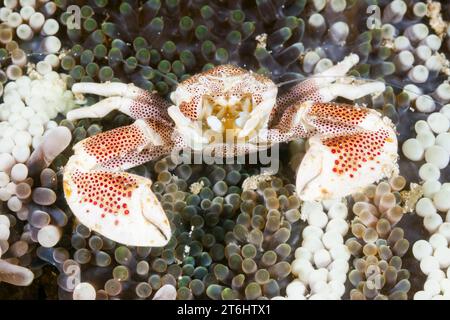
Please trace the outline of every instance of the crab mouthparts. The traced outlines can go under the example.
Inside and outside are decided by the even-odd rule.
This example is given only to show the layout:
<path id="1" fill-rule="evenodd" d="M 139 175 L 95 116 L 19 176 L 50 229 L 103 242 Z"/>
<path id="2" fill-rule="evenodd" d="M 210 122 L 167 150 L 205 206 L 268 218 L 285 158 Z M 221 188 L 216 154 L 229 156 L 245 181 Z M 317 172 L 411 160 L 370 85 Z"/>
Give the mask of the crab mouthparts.
<path id="1" fill-rule="evenodd" d="M 241 97 L 229 96 L 212 97 L 211 95 L 204 95 L 202 103 L 202 116 L 201 114 L 202 129 L 206 131 L 211 130 L 217 134 L 221 134 L 223 138 L 229 140 L 231 137 L 234 141 L 237 138 L 248 138 L 248 134 L 243 137 L 241 135 L 242 131 L 249 119 L 254 107 L 251 94 L 246 94 Z"/>

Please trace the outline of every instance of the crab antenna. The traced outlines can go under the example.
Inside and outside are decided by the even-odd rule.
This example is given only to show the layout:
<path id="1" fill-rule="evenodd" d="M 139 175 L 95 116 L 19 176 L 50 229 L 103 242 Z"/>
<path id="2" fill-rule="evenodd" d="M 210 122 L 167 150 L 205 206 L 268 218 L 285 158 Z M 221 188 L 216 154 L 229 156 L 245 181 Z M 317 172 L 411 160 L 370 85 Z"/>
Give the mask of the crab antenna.
<path id="1" fill-rule="evenodd" d="M 149 68 L 163 78 L 167 80 L 173 84 L 173 85 L 177 86 L 179 83 L 179 82 L 170 77 L 156 69 L 149 66 L 144 65 L 140 64 L 135 64 L 138 66 L 142 67 Z M 115 60 L 119 61 L 123 63 L 125 63 L 127 62 L 123 59 L 117 59 Z M 105 57 L 105 59 L 108 59 L 108 57 Z"/>
<path id="2" fill-rule="evenodd" d="M 149 68 L 156 73 L 173 84 L 173 85 L 177 86 L 179 83 L 179 82 L 168 76 L 157 69 L 154 68 L 149 66 L 138 64 L 137 65 L 141 67 L 145 67 Z M 124 63 L 127 62 L 123 59 L 118 60 Z"/>
<path id="3" fill-rule="evenodd" d="M 293 79 L 281 82 L 277 84 L 276 84 L 278 88 L 287 84 L 295 83 L 304 81 L 308 79 L 315 78 L 331 78 L 329 77 L 336 78 L 343 78 L 361 80 L 369 82 L 378 82 L 379 80 L 370 79 L 361 77 L 354 76 L 350 76 L 344 75 L 346 76 L 338 75 L 335 76 L 331 75 L 322 76 L 320 75 L 314 75 L 306 76 L 302 75 L 301 74 L 302 78 Z M 392 84 L 386 83 L 389 85 L 393 87 L 395 87 L 399 89 L 403 89 L 402 87 Z"/>
<path id="4" fill-rule="evenodd" d="M 163 73 L 158 70 L 151 67 L 150 66 L 151 70 L 152 70 L 159 75 L 170 82 L 174 85 L 176 86 L 180 83 L 179 82 L 170 77 Z M 145 67 L 149 67 L 147 66 L 146 66 L 138 64 L 140 66 Z M 125 62 L 124 59 L 123 62 Z"/>

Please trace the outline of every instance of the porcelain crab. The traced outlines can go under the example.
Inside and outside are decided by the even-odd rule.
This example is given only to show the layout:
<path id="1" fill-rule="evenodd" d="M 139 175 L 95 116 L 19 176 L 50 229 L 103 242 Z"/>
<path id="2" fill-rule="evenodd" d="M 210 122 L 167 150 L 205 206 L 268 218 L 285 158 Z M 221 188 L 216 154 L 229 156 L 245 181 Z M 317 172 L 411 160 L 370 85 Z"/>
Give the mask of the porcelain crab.
<path id="1" fill-rule="evenodd" d="M 83 118 L 99 118 L 116 109 L 135 119 L 132 125 L 120 127 L 88 138 L 74 145 L 74 152 L 64 169 L 64 190 L 69 206 L 80 221 L 88 227 L 117 242 L 134 246 L 164 246 L 171 237 L 170 224 L 157 198 L 151 190 L 152 180 L 123 171 L 188 146 L 196 152 L 208 149 L 216 155 L 226 157 L 244 154 L 275 144 L 301 138 L 309 138 L 309 147 L 298 169 L 296 183 L 297 193 L 302 200 L 320 200 L 343 197 L 392 174 L 397 170 L 397 142 L 395 129 L 391 121 L 374 110 L 359 106 L 330 102 L 339 96 L 350 100 L 385 91 L 383 82 L 356 82 L 345 76 L 358 61 L 358 55 L 351 54 L 338 64 L 316 76 L 295 85 L 285 94 L 277 96 L 278 86 L 267 77 L 230 65 L 222 65 L 195 75 L 179 84 L 171 96 L 172 104 L 161 97 L 130 84 L 116 83 L 78 83 L 73 85 L 72 92 L 94 94 L 108 97 L 93 105 L 73 110 L 66 117 L 72 121 Z"/>

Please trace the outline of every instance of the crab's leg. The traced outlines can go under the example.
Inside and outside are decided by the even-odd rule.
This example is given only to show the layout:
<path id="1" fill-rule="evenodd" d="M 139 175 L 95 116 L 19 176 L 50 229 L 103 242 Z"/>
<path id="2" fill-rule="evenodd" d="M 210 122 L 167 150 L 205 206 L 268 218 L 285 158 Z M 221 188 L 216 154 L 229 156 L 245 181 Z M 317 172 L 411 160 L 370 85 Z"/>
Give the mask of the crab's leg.
<path id="1" fill-rule="evenodd" d="M 307 138 L 313 134 L 314 134 L 314 128 L 308 128 L 302 120 L 301 117 L 301 113 L 299 113 L 297 107 L 291 107 L 286 110 L 281 117 L 280 121 L 274 126 L 266 132 L 261 133 L 267 137 L 265 138 L 260 136 L 261 139 L 270 141 L 272 143 L 280 143 L 287 142 L 301 138 Z"/>
<path id="2" fill-rule="evenodd" d="M 66 198 L 71 209 L 77 218 L 88 227 L 113 240 L 127 245 L 138 246 L 163 246 L 169 241 L 171 234 L 169 222 L 158 200 L 151 190 L 152 180 L 125 172 L 122 170 L 138 165 L 167 153 L 176 146 L 171 139 L 172 127 L 154 120 L 147 119 L 137 121 L 132 125 L 111 130 L 86 139 L 78 143 L 74 148 L 74 154 L 69 160 L 64 170 L 64 190 Z"/>
<path id="3" fill-rule="evenodd" d="M 74 146 L 75 155 L 83 156 L 83 162 L 89 169 L 96 168 L 125 170 L 160 156 L 173 148 L 172 137 L 173 127 L 164 122 L 159 121 L 152 119 L 138 119 L 132 125 L 121 127 L 101 133 L 81 141 Z M 130 153 L 142 156 L 142 154 L 148 154 L 147 159 L 138 157 L 129 157 Z M 118 166 L 120 159 L 125 159 L 129 161 L 125 165 Z"/>
<path id="4" fill-rule="evenodd" d="M 342 97 L 350 100 L 354 100 L 370 94 L 382 92 L 385 90 L 385 84 L 381 82 L 375 81 L 364 83 L 352 83 L 354 79 L 345 76 L 352 67 L 358 63 L 359 57 L 355 54 L 351 54 L 338 64 L 292 87 L 284 94 L 279 97 L 271 115 L 271 123 L 273 124 L 277 122 L 288 108 L 294 104 L 307 101 L 322 102 L 329 102 L 338 97 Z"/>
<path id="5" fill-rule="evenodd" d="M 117 110 L 126 114 L 135 119 L 156 118 L 170 121 L 167 110 L 170 105 L 166 100 L 159 96 L 137 87 L 133 84 L 113 83 L 77 83 L 73 85 L 72 90 L 75 94 L 81 93 L 94 94 L 109 97 L 91 106 L 72 110 L 67 114 L 67 118 L 72 121 L 84 118 L 98 118 L 103 117 L 112 111 Z"/>
<path id="6" fill-rule="evenodd" d="M 373 110 L 344 104 L 306 102 L 296 106 L 298 112 L 291 120 L 291 125 L 301 126 L 311 136 L 309 140 L 309 147 L 298 170 L 296 188 L 301 200 L 319 200 L 343 197 L 356 191 L 391 174 L 397 170 L 397 142 L 395 130 L 390 120 Z"/>

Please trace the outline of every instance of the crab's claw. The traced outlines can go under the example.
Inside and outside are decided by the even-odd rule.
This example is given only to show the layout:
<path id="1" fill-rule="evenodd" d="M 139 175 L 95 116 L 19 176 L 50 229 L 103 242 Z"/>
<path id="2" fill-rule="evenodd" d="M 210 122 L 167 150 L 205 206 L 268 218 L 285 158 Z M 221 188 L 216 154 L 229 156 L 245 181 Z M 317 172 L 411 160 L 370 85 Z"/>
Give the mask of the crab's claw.
<path id="1" fill-rule="evenodd" d="M 82 172 L 78 170 L 65 170 L 64 177 L 64 188 L 65 196 L 69 206 L 81 223 L 106 237 L 119 243 L 132 246 L 157 247 L 166 245 L 171 236 L 170 224 L 159 201 L 151 189 L 151 180 L 135 175 L 124 172 L 118 172 L 96 171 Z M 76 156 L 69 161 L 77 161 Z"/>
<path id="2" fill-rule="evenodd" d="M 296 188 L 300 198 L 304 200 L 320 200 L 340 198 L 358 191 L 370 184 L 390 176 L 397 171 L 397 141 L 395 131 L 390 120 L 383 117 L 373 110 L 352 107 L 343 105 L 327 104 L 328 110 L 318 110 L 319 106 L 313 106 L 308 115 L 308 123 L 313 124 L 319 132 L 309 139 L 310 146 L 299 167 L 296 182 Z M 336 113 L 334 117 L 327 117 L 327 114 Z"/>
<path id="3" fill-rule="evenodd" d="M 380 131 L 372 134 L 361 133 L 326 139 L 316 135 L 309 140 L 310 147 L 302 161 L 297 173 L 296 186 L 299 197 L 303 200 L 322 200 L 340 198 L 359 191 L 366 186 L 390 175 L 396 170 L 397 150 L 397 141 L 395 135 L 387 131 Z"/>
<path id="4" fill-rule="evenodd" d="M 104 132 L 81 141 L 74 146 L 74 154 L 69 160 L 64 169 L 64 190 L 67 201 L 74 214 L 84 225 L 108 238 L 120 243 L 133 246 L 164 246 L 169 240 L 171 236 L 170 224 L 157 198 L 151 189 L 152 183 L 150 179 L 122 171 L 156 158 L 167 153 L 170 149 L 167 135 L 171 128 L 149 120 L 137 120 L 134 124 Z"/>
<path id="5" fill-rule="evenodd" d="M 397 171 L 397 141 L 394 127 L 390 120 L 384 117 L 374 110 L 346 104 L 328 103 L 339 96 L 349 100 L 355 100 L 371 94 L 379 94 L 385 90 L 385 84 L 377 81 L 373 82 L 358 81 L 346 75 L 351 68 L 359 62 L 358 55 L 351 54 L 338 64 L 294 86 L 278 99 L 271 118 L 271 128 L 269 137 L 272 141 L 279 142 L 300 138 L 309 138 L 310 147 L 303 159 L 297 174 L 297 192 L 302 200 L 318 200 L 338 198 L 348 195 Z"/>
<path id="6" fill-rule="evenodd" d="M 158 200 L 151 189 L 151 180 L 123 172 L 119 173 L 96 171 L 84 173 L 76 171 L 64 174 L 64 191 L 68 204 L 81 223 L 93 230 L 114 241 L 131 246 L 144 246 L 148 247 L 163 246 L 168 242 L 171 236 L 170 224 Z"/>

